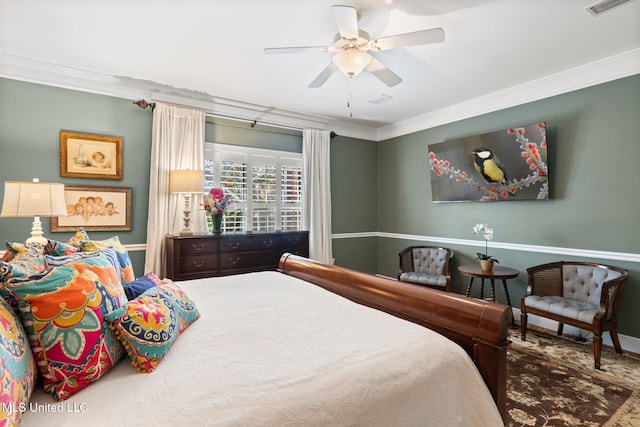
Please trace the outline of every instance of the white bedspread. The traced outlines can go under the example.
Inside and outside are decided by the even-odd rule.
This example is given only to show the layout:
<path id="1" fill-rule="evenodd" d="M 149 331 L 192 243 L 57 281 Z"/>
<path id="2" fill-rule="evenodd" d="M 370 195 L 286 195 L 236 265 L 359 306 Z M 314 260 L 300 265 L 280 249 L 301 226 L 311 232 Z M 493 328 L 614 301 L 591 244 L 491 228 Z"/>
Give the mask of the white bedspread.
<path id="1" fill-rule="evenodd" d="M 378 311 L 358 305 L 313 285 L 276 272 L 265 272 L 179 282 L 200 308 L 201 317 L 182 334 L 153 374 L 137 373 L 126 357 L 101 379 L 61 404 L 39 389 L 33 393 L 31 405 L 23 419 L 24 426 L 277 426 L 501 426 L 502 422 L 488 390 L 467 354 L 457 345 L 437 333 Z"/>

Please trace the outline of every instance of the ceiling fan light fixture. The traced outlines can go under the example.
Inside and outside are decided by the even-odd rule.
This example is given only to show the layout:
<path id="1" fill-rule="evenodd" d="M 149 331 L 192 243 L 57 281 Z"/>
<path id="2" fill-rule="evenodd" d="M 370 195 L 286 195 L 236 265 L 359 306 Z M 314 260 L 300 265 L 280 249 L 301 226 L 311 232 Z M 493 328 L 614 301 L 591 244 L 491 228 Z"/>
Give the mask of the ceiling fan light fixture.
<path id="1" fill-rule="evenodd" d="M 331 61 L 335 64 L 342 73 L 350 77 L 354 77 L 363 71 L 371 62 L 373 58 L 368 52 L 359 49 L 354 48 L 350 49 L 346 49 L 336 53 Z"/>

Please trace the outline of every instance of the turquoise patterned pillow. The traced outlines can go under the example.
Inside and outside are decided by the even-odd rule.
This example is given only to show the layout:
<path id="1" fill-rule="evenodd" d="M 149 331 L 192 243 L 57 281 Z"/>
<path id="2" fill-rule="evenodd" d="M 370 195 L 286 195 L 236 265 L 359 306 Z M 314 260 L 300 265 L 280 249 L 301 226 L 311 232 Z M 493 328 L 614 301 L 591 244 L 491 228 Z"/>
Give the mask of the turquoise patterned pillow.
<path id="1" fill-rule="evenodd" d="M 12 278 L 19 277 L 26 277 L 41 271 L 45 268 L 43 255 L 35 248 L 29 248 L 28 252 L 19 252 L 9 261 L 0 261 L 0 280 L 5 282 Z"/>
<path id="2" fill-rule="evenodd" d="M 25 244 L 16 242 L 11 242 L 5 241 L 6 249 L 5 253 L 3 254 L 2 261 L 8 262 L 15 258 L 18 254 L 29 252 L 29 248 Z"/>
<path id="3" fill-rule="evenodd" d="M 18 298 L 22 319 L 46 390 L 60 400 L 64 400 L 101 377 L 124 353 L 121 343 L 113 337 L 104 318 L 107 314 L 125 305 L 127 300 L 119 278 L 111 262 L 103 252 L 52 268 L 23 279 L 11 279 L 8 290 Z"/>
<path id="4" fill-rule="evenodd" d="M 107 315 L 106 319 L 111 321 L 110 327 L 125 349 L 131 360 L 131 364 L 138 370 L 142 372 L 152 372 L 157 366 L 162 357 L 166 354 L 180 333 L 180 321 L 177 306 L 163 295 L 156 296 L 142 296 L 131 301 L 127 305 Z"/>
<path id="5" fill-rule="evenodd" d="M 48 240 L 48 242 L 44 249 L 44 253 L 47 255 L 56 256 L 63 256 L 70 255 L 74 253 L 78 252 L 78 248 L 68 243 L 65 243 L 53 240 Z"/>
<path id="6" fill-rule="evenodd" d="M 4 300 L 0 297 L 0 421 L 0 425 L 17 426 L 20 420 L 21 415 L 28 407 L 28 402 L 34 386 L 37 372 L 35 363 L 26 334 L 21 323 L 14 312 Z"/>
<path id="7" fill-rule="evenodd" d="M 199 318 L 200 314 L 195 304 L 179 286 L 165 278 L 163 282 L 143 293 L 140 297 L 128 302 L 126 307 L 117 310 L 107 315 L 106 319 L 111 321 L 110 327 L 121 342 L 129 355 L 132 365 L 142 372 L 152 372 L 181 333 L 192 323 Z"/>
<path id="8" fill-rule="evenodd" d="M 47 268 L 56 267 L 81 260 L 101 256 L 105 256 L 109 261 L 115 270 L 117 277 L 120 277 L 120 270 L 118 257 L 116 252 L 112 247 L 98 251 L 88 252 L 78 252 L 63 256 L 57 256 L 45 255 L 45 264 Z"/>
<path id="9" fill-rule="evenodd" d="M 0 296 L 9 302 L 15 308 L 15 297 L 7 288 L 9 280 L 25 278 L 37 273 L 41 272 L 45 269 L 44 256 L 35 248 L 28 248 L 28 252 L 19 252 L 10 262 L 0 261 Z"/>
<path id="10" fill-rule="evenodd" d="M 104 249 L 111 248 L 115 249 L 118 259 L 122 285 L 128 283 L 136 279 L 131 260 L 125 247 L 121 243 L 118 236 L 112 236 L 114 237 L 100 241 L 89 240 L 77 242 L 73 244 L 78 247 L 83 252 L 103 250 Z"/>
<path id="11" fill-rule="evenodd" d="M 144 292 L 141 296 L 149 296 L 162 295 L 169 301 L 173 302 L 176 306 L 178 310 L 180 321 L 180 332 L 184 331 L 189 325 L 200 317 L 200 314 L 193 300 L 175 283 L 169 279 L 163 279 L 159 285 Z"/>

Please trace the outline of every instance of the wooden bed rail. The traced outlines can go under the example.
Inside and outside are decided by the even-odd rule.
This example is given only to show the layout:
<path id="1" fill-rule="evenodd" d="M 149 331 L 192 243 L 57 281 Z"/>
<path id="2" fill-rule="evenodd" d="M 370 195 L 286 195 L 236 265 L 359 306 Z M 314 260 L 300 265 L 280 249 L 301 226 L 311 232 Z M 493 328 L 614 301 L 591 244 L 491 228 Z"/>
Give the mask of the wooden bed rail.
<path id="1" fill-rule="evenodd" d="M 438 332 L 460 345 L 471 357 L 488 387 L 504 420 L 506 420 L 506 377 L 507 349 L 510 343 L 507 337 L 508 322 L 507 317 L 508 307 L 504 305 L 483 301 L 372 275 L 337 266 L 325 264 L 285 252 L 280 259 L 279 270 L 283 273 L 317 285 L 360 304 L 368 306 L 421 325 Z"/>

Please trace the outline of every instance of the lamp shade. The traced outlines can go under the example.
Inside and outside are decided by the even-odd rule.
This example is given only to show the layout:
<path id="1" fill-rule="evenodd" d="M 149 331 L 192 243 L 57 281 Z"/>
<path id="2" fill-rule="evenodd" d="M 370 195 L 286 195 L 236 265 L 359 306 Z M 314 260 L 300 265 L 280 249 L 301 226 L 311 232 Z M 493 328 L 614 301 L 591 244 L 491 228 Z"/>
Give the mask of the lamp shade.
<path id="1" fill-rule="evenodd" d="M 169 191 L 172 193 L 190 193 L 203 192 L 204 184 L 203 170 L 175 170 L 170 172 L 169 187 Z"/>
<path id="2" fill-rule="evenodd" d="M 353 77 L 359 74 L 366 67 L 370 64 L 373 58 L 370 54 L 365 51 L 354 48 L 350 48 L 341 51 L 335 54 L 332 61 L 338 68 L 343 73 L 348 76 Z"/>
<path id="3" fill-rule="evenodd" d="M 36 216 L 47 217 L 67 216 L 67 214 L 63 184 L 40 182 L 36 180 L 30 182 L 6 181 L 2 209 L 0 216 L 7 217 L 34 217 Z"/>

